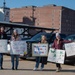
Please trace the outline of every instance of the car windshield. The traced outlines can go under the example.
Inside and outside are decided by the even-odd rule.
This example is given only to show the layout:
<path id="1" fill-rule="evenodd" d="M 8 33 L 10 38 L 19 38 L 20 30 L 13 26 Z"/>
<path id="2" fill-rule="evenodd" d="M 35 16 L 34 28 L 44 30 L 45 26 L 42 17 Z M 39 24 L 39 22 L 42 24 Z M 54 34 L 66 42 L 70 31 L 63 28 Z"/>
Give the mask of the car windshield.
<path id="1" fill-rule="evenodd" d="M 51 35 L 51 33 L 40 33 L 36 35 L 31 38 L 31 40 L 35 40 L 40 41 L 41 40 L 41 36 L 44 35 L 48 38 L 46 39 L 49 39 Z"/>

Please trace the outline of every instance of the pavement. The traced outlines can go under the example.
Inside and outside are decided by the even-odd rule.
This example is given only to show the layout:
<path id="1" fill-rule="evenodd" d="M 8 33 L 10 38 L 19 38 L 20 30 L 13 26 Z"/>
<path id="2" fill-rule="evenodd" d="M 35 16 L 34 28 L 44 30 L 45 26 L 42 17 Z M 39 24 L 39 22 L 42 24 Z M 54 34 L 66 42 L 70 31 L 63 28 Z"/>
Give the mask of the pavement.
<path id="1" fill-rule="evenodd" d="M 56 72 L 56 68 L 55 64 L 51 63 L 49 63 L 46 65 L 45 66 L 43 71 L 37 70 L 39 71 L 33 71 L 33 69 L 35 65 L 35 61 L 23 60 L 20 59 L 19 62 L 20 60 L 18 70 L 12 70 L 11 67 L 11 57 L 9 56 L 4 56 L 3 68 L 5 69 L 1 70 L 0 71 L 0 75 L 75 75 L 75 66 L 63 65 L 62 64 L 62 68 L 61 72 Z"/>

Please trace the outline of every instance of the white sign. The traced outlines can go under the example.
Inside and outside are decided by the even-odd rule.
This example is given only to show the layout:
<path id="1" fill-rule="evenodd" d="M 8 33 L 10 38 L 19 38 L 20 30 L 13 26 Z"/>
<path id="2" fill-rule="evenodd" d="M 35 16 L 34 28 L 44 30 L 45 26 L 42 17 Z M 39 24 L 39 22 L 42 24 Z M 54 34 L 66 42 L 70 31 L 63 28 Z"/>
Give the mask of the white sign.
<path id="1" fill-rule="evenodd" d="M 64 64 L 65 54 L 65 50 L 61 50 L 57 49 L 56 50 L 52 48 L 50 48 L 48 56 L 48 61 L 57 63 Z"/>
<path id="2" fill-rule="evenodd" d="M 47 56 L 48 54 L 48 44 L 32 44 L 32 56 Z"/>
<path id="3" fill-rule="evenodd" d="M 27 46 L 26 41 L 11 41 L 11 49 L 10 53 L 13 54 L 17 54 L 15 55 L 19 54 L 22 54 L 27 53 Z"/>
<path id="4" fill-rule="evenodd" d="M 67 43 L 69 44 L 65 44 L 65 48 L 67 56 L 74 56 L 75 54 L 75 43 Z"/>
<path id="5" fill-rule="evenodd" d="M 7 53 L 8 52 L 7 47 L 7 40 L 0 40 L 0 53 Z"/>

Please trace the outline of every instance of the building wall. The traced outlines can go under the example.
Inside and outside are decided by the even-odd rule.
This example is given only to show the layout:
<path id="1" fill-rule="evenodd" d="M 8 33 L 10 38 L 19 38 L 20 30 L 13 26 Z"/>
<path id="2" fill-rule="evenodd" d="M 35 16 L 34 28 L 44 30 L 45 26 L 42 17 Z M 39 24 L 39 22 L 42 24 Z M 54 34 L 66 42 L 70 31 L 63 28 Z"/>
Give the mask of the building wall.
<path id="1" fill-rule="evenodd" d="M 49 28 L 55 28 L 60 30 L 57 32 L 68 34 L 73 34 L 75 31 L 73 28 L 75 27 L 74 24 L 75 24 L 74 20 L 75 20 L 74 16 L 75 12 L 75 10 L 70 9 L 60 6 L 50 5 L 46 5 L 48 6 L 38 7 L 33 6 L 29 7 L 31 6 L 19 8 L 14 8 L 10 10 L 10 21 L 13 22 L 23 23 L 31 25 L 39 26 Z"/>
<path id="2" fill-rule="evenodd" d="M 75 10 L 74 10 L 67 8 L 63 7 L 62 10 L 62 15 L 61 28 L 61 32 L 69 35 L 71 34 L 75 34 L 75 16 L 74 18 L 75 14 Z"/>
<path id="3" fill-rule="evenodd" d="M 53 7 L 47 6 L 49 7 L 41 7 L 40 9 L 40 7 L 36 9 L 35 15 L 36 19 L 36 21 L 35 25 L 41 26 L 44 27 L 57 28 L 59 28 L 60 20 L 60 11 L 61 7 Z"/>
<path id="4" fill-rule="evenodd" d="M 10 21 L 13 22 L 23 23 L 33 25 L 31 15 L 32 17 L 32 7 L 27 7 L 29 8 L 25 7 L 21 7 L 23 8 L 15 8 L 11 9 L 10 14 Z"/>

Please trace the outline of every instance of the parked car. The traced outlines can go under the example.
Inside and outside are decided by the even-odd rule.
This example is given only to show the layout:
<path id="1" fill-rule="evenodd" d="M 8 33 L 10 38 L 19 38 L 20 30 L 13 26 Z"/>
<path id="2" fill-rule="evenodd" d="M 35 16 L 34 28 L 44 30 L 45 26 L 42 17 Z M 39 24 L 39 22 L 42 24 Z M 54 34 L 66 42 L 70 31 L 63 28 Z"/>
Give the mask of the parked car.
<path id="1" fill-rule="evenodd" d="M 48 40 L 49 45 L 52 45 L 54 41 L 55 37 L 55 33 L 47 33 L 43 32 L 45 33 L 42 32 L 38 34 L 37 34 L 30 39 L 26 41 L 27 43 L 28 57 L 30 56 L 31 58 L 32 54 L 31 51 L 32 53 L 32 45 L 33 43 L 37 43 L 41 41 L 41 35 L 45 35 L 47 38 L 47 42 Z M 66 54 L 65 57 L 65 62 L 64 63 L 68 65 L 75 65 L 75 56 L 70 57 L 66 57 Z M 66 35 L 64 34 L 60 34 L 60 37 L 65 40 L 74 41 L 75 39 L 75 35 L 71 35 L 66 37 Z"/>
<path id="2" fill-rule="evenodd" d="M 44 35 L 47 37 L 47 40 L 49 44 L 52 44 L 55 38 L 55 33 L 51 33 L 41 32 L 37 34 L 30 39 L 25 41 L 27 42 L 27 45 L 28 57 L 30 56 L 31 58 L 32 54 L 31 51 L 32 53 L 32 45 L 33 43 L 37 43 L 41 41 L 41 36 Z M 64 34 L 60 34 L 61 38 L 65 39 L 66 35 Z"/>
<path id="3" fill-rule="evenodd" d="M 66 55 L 66 60 L 68 65 L 69 64 L 75 65 L 75 56 L 73 56 L 67 57 Z M 71 35 L 70 35 L 65 38 L 65 40 L 71 41 L 75 41 L 75 34 Z M 66 62 L 65 61 L 65 63 L 66 63 Z"/>
<path id="4" fill-rule="evenodd" d="M 67 40 L 71 41 L 75 41 L 75 34 L 71 35 L 70 35 L 65 38 Z"/>

